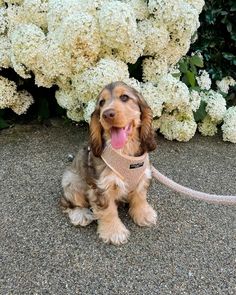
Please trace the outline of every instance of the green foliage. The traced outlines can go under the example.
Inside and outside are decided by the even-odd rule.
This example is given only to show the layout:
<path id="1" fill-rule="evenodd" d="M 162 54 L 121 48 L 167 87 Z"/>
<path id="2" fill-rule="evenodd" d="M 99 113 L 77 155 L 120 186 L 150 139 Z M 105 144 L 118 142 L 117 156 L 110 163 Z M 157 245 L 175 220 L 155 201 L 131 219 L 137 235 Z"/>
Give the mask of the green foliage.
<path id="1" fill-rule="evenodd" d="M 5 120 L 3 116 L 4 114 L 4 110 L 0 110 L 0 130 L 6 128 L 10 127 L 9 126 L 9 125 Z"/>
<path id="2" fill-rule="evenodd" d="M 38 105 L 38 120 L 39 122 L 43 122 L 44 120 L 48 119 L 50 115 L 49 104 L 48 100 L 44 97 L 43 96 L 40 100 L 39 98 Z"/>
<path id="3" fill-rule="evenodd" d="M 180 77 L 181 81 L 185 83 L 189 88 L 197 90 L 198 85 L 197 87 L 196 77 L 198 74 L 198 68 L 202 68 L 204 66 L 203 61 L 201 57 L 197 55 L 192 55 L 194 56 L 186 56 L 181 59 L 178 65 L 181 73 Z"/>
<path id="4" fill-rule="evenodd" d="M 199 109 L 194 113 L 194 118 L 196 122 L 199 122 L 203 120 L 207 114 L 206 109 L 206 102 L 202 101 L 201 101 Z"/>
<path id="5" fill-rule="evenodd" d="M 202 54 L 205 62 L 204 67 L 210 75 L 214 86 L 214 81 L 219 80 L 226 76 L 231 76 L 236 80 L 236 0 L 206 0 L 203 11 L 200 16 L 201 27 L 198 30 L 198 40 L 191 46 L 191 50 L 195 51 L 199 50 Z"/>

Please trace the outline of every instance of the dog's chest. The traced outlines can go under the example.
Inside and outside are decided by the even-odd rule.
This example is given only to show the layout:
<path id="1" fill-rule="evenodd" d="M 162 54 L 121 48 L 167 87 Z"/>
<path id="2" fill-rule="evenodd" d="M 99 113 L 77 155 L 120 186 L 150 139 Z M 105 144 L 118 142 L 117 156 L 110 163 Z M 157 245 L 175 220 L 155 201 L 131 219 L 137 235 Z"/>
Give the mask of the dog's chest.
<path id="1" fill-rule="evenodd" d="M 102 159 L 110 169 L 110 173 L 112 173 L 114 179 L 113 183 L 121 189 L 119 190 L 124 190 L 123 187 L 125 186 L 126 193 L 133 191 L 137 188 L 140 182 L 144 176 L 145 172 L 149 165 L 149 158 L 147 153 L 146 153 L 139 157 L 129 156 L 120 152 L 116 150 L 109 144 L 104 150 L 101 156 Z"/>
<path id="2" fill-rule="evenodd" d="M 125 200 L 125 199 L 131 191 L 130 190 L 130 185 L 127 179 L 122 179 L 114 172 L 108 167 L 106 167 L 104 171 L 101 174 L 97 182 L 98 187 L 102 190 L 104 191 L 112 197 L 117 200 L 121 200 L 119 199 Z M 138 183 L 132 190 L 141 190 L 144 185 L 147 181 L 147 180 L 151 178 L 151 171 L 149 165 L 145 170 L 145 171 L 142 177 Z"/>

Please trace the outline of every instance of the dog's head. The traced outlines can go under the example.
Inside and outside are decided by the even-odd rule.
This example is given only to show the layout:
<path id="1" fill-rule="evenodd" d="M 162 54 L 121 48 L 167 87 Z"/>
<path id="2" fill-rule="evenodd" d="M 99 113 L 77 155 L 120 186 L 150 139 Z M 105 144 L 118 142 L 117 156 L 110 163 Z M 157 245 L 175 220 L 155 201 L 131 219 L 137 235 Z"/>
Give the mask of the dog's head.
<path id="1" fill-rule="evenodd" d="M 148 152 L 154 150 L 156 147 L 154 136 L 154 131 L 152 127 L 152 111 L 140 93 L 139 93 L 133 88 L 122 82 L 114 82 L 104 87 L 98 96 L 96 108 L 91 117 L 90 128 L 90 146 L 95 156 L 99 157 L 102 153 L 104 146 L 105 139 L 110 139 L 113 148 L 120 149 L 124 147 L 128 140 L 138 133 L 140 143 L 142 152 Z"/>

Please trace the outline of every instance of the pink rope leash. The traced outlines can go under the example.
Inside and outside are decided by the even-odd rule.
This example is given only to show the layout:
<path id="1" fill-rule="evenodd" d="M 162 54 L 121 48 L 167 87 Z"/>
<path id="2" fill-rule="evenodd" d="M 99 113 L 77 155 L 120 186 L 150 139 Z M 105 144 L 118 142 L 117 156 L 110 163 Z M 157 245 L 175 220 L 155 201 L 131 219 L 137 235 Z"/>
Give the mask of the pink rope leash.
<path id="1" fill-rule="evenodd" d="M 173 190 L 179 193 L 189 196 L 194 199 L 205 201 L 210 203 L 214 203 L 230 205 L 236 205 L 236 196 L 232 196 L 228 195 L 227 196 L 223 195 L 210 194 L 197 191 L 194 190 L 181 185 L 177 183 L 160 173 L 156 168 L 152 166 L 152 173 L 154 177 L 155 178 L 161 183 Z"/>

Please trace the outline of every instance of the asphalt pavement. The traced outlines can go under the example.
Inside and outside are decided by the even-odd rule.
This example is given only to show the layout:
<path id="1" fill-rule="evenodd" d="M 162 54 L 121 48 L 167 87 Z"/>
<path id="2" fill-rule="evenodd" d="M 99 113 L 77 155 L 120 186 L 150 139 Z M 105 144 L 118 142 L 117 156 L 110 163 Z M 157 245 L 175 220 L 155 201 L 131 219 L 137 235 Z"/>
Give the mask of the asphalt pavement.
<path id="1" fill-rule="evenodd" d="M 236 206 L 215 205 L 188 199 L 153 181 L 149 194 L 149 200 L 158 213 L 158 224 L 151 228 L 140 228 L 133 223 L 128 215 L 127 206 L 120 207 L 120 217 L 131 232 L 129 242 L 122 246 L 107 245 L 97 238 L 95 222 L 84 228 L 77 228 L 71 225 L 66 215 L 62 214 L 58 205 L 62 190 L 60 185 L 62 173 L 68 164 L 68 155 L 76 153 L 79 148 L 87 139 L 88 131 L 86 126 L 73 126 L 54 120 L 51 127 L 36 125 L 19 125 L 0 132 L 0 214 L 1 218 L 0 229 L 0 294 L 53 294 L 57 295 L 76 294 L 138 294 L 209 295 L 218 294 L 223 295 L 236 294 Z M 152 163 L 164 174 L 178 182 L 189 187 L 211 193 L 236 195 L 236 145 L 222 141 L 221 136 L 207 137 L 197 135 L 188 143 L 171 142 L 157 136 L 158 148 L 151 156 Z"/>

